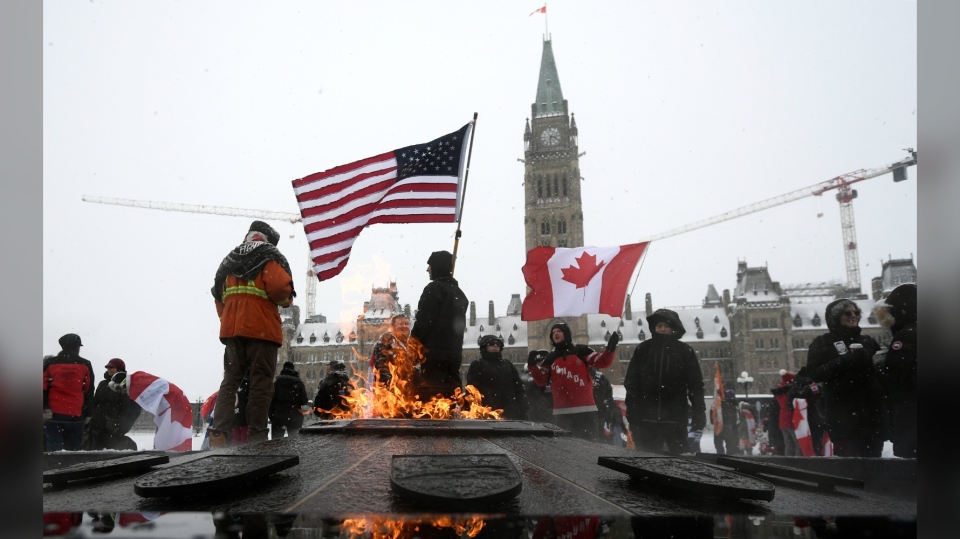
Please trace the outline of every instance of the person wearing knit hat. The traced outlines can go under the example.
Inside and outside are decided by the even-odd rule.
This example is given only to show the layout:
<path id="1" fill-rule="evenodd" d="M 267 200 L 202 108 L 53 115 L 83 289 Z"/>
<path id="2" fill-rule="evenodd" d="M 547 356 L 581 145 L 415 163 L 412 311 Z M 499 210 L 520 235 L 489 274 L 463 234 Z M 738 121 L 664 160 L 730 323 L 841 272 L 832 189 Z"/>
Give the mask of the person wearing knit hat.
<path id="1" fill-rule="evenodd" d="M 129 437 L 125 436 L 140 415 L 141 407 L 127 396 L 110 389 L 110 383 L 116 374 L 126 372 L 125 362 L 119 358 L 113 358 L 106 363 L 103 378 L 97 386 L 95 393 L 91 420 L 87 427 L 87 435 L 84 441 L 84 450 L 97 450 L 110 449 L 114 450 L 137 449 L 136 444 Z"/>
<path id="2" fill-rule="evenodd" d="M 285 429 L 287 437 L 297 437 L 304 420 L 304 414 L 310 410 L 305 385 L 295 367 L 294 363 L 290 361 L 285 361 L 280 373 L 274 382 L 274 392 L 269 411 L 271 440 L 283 438 Z"/>
<path id="3" fill-rule="evenodd" d="M 893 444 L 893 451 L 895 456 L 906 458 L 916 458 L 917 450 L 917 290 L 916 284 L 910 283 L 898 286 L 885 298 L 875 304 L 874 314 L 879 323 L 891 331 L 892 337 L 888 351 L 880 356 L 877 366 L 879 379 L 884 388 L 891 429 L 890 438 Z"/>
<path id="4" fill-rule="evenodd" d="M 881 348 L 871 336 L 862 334 L 859 325 L 862 313 L 855 301 L 844 298 L 831 302 L 825 310 L 824 317 L 829 331 L 815 338 L 809 347 L 806 372 L 819 388 L 818 411 L 824 415 L 825 423 L 836 456 L 877 458 L 881 456 L 884 438 L 883 390 L 874 369 L 872 356 Z"/>
<path id="5" fill-rule="evenodd" d="M 266 441 L 268 437 L 268 416 L 273 393 L 278 351 L 284 340 L 278 308 L 291 306 L 295 294 L 289 263 L 276 247 L 280 234 L 264 221 L 253 221 L 242 243 L 227 254 L 217 270 L 211 290 L 220 322 L 219 338 L 225 348 L 223 362 L 223 375 L 214 412 L 214 425 L 208 430 L 211 449 L 225 447 L 233 430 L 238 392 L 245 376 L 249 373 L 249 386 L 248 397 L 243 411 L 248 427 L 247 440 L 252 443 Z"/>

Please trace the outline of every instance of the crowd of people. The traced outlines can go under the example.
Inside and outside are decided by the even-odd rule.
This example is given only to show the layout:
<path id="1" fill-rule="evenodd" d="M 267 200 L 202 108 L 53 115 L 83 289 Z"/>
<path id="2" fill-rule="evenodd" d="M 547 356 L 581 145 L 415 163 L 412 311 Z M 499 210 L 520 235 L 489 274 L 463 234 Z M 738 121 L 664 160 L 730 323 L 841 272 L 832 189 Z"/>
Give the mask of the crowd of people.
<path id="1" fill-rule="evenodd" d="M 909 283 L 897 287 L 874 305 L 873 313 L 879 324 L 891 331 L 890 345 L 884 349 L 870 336 L 863 334 L 859 325 L 863 313 L 853 299 L 838 299 L 827 305 L 824 315 L 828 331 L 816 337 L 809 347 L 806 364 L 795 373 L 782 370 L 779 384 L 769 390 L 773 397 L 759 412 L 759 422 L 754 426 L 766 434 L 766 443 L 756 449 L 761 453 L 788 456 L 881 457 L 885 442 L 890 441 L 895 457 L 916 458 L 917 289 L 915 284 Z M 728 389 L 723 404 L 722 432 L 714 438 L 717 453 L 740 454 L 752 452 L 757 440 L 745 435 L 747 421 L 758 417 L 745 401 L 740 403 L 740 414 L 734 413 L 734 393 Z M 732 425 L 738 425 L 742 437 L 739 447 L 733 443 Z"/>
<path id="2" fill-rule="evenodd" d="M 900 285 L 873 307 L 877 320 L 893 334 L 886 350 L 858 327 L 862 312 L 854 300 L 841 298 L 827 305 L 824 315 L 828 330 L 810 344 L 806 365 L 796 373 L 783 371 L 768 405 L 759 410 L 747 401 L 738 402 L 731 389 L 717 393 L 723 404 L 710 411 L 716 453 L 739 454 L 752 452 L 760 431 L 768 435 L 767 452 L 789 456 L 829 455 L 879 458 L 885 440 L 892 441 L 895 456 L 916 458 L 916 284 Z M 482 405 L 498 410 L 501 418 L 551 422 L 582 439 L 659 453 L 678 454 L 700 451 L 697 441 L 708 420 L 700 364 L 694 349 L 681 340 L 686 331 L 676 312 L 660 308 L 647 317 L 652 336 L 635 347 L 624 377 L 625 398 L 622 406 L 613 399 L 612 384 L 601 371 L 612 364 L 621 335 L 615 331 L 600 351 L 574 342 L 569 325 L 554 323 L 548 334 L 552 350 L 531 351 L 521 373 L 502 356 L 504 341 L 496 335 L 484 335 L 478 340 L 479 356 L 470 362 L 465 381 L 482 393 Z M 278 308 L 290 305 L 295 295 L 288 262 L 276 248 L 280 235 L 263 221 L 253 221 L 242 242 L 226 256 L 217 271 L 211 291 L 220 321 L 219 339 L 224 344 L 223 379 L 205 416 L 209 448 L 297 436 L 308 414 L 329 420 L 350 406 L 346 400 L 355 387 L 342 361 L 332 362 L 311 402 L 294 364 L 286 361 L 276 377 L 277 352 L 283 340 Z M 407 391 L 422 398 L 463 396 L 463 339 L 469 302 L 452 275 L 455 259 L 448 251 L 436 251 L 427 260 L 428 283 L 421 294 L 414 326 L 405 314 L 395 315 L 370 354 L 369 383 L 390 384 L 394 376 L 405 378 Z M 105 366 L 104 380 L 95 387 L 92 364 L 80 356 L 81 338 L 74 333 L 60 338 L 61 353 L 44 358 L 44 450 L 131 449 L 128 432 L 142 409 L 127 391 L 124 360 L 114 357 Z M 395 361 L 411 349 L 423 353 L 416 364 Z M 183 393 L 165 381 L 167 394 Z"/>

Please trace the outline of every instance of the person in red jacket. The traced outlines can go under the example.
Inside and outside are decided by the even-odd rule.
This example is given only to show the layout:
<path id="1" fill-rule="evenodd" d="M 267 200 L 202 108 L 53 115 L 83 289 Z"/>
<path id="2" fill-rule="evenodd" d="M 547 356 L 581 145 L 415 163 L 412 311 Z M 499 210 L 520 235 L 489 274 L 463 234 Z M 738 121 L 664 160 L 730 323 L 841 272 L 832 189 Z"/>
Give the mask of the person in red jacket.
<path id="1" fill-rule="evenodd" d="M 46 451 L 57 451 L 64 450 L 77 451 L 82 449 L 83 435 L 85 420 L 90 417 L 94 395 L 94 382 L 95 378 L 91 363 L 78 354 L 82 345 L 81 339 L 78 335 L 71 333 L 60 337 L 59 342 L 62 349 L 58 355 L 44 362 L 43 381 L 43 427 L 46 444 Z"/>
<path id="2" fill-rule="evenodd" d="M 214 424 L 210 432 L 210 447 L 215 448 L 227 446 L 234 420 L 237 391 L 245 374 L 249 373 L 250 384 L 246 415 L 249 427 L 247 441 L 251 443 L 266 441 L 268 436 L 267 417 L 274 390 L 273 380 L 276 368 L 278 351 L 283 339 L 278 307 L 288 307 L 295 296 L 289 263 L 276 247 L 281 235 L 263 221 L 254 221 L 243 241 L 226 256 L 217 271 L 212 292 L 220 322 L 220 340 L 225 346 L 223 379 L 218 392 L 217 403 L 214 410 Z"/>
<path id="3" fill-rule="evenodd" d="M 784 456 L 803 456 L 798 443 L 793 421 L 793 416 L 794 410 L 792 401 L 789 397 L 789 393 L 793 386 L 795 377 L 794 373 L 785 371 L 781 371 L 781 383 L 775 388 L 771 390 L 779 406 L 778 424 L 783 440 Z"/>
<path id="4" fill-rule="evenodd" d="M 612 332 L 607 345 L 600 353 L 584 345 L 573 345 L 570 328 L 564 323 L 557 323 L 552 326 L 549 334 L 554 349 L 544 357 L 532 353 L 528 359 L 528 368 L 535 383 L 539 386 L 551 385 L 553 400 L 553 414 L 556 425 L 571 432 L 574 436 L 592 441 L 598 441 L 599 425 L 598 408 L 594 398 L 592 377 L 589 370 L 591 366 L 600 369 L 608 367 L 612 364 L 620 337 L 619 332 Z"/>

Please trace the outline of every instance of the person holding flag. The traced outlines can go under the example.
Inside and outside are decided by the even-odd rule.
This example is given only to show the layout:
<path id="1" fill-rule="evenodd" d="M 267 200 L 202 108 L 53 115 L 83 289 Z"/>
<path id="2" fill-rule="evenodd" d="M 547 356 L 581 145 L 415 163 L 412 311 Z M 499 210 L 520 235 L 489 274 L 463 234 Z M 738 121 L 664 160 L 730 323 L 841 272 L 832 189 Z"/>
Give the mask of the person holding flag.
<path id="1" fill-rule="evenodd" d="M 571 330 L 565 322 L 552 325 L 549 335 L 554 349 L 544 357 L 532 353 L 528 359 L 528 369 L 535 383 L 542 387 L 549 384 L 552 388 L 553 402 L 553 414 L 556 425 L 571 432 L 574 436 L 592 441 L 599 441 L 599 410 L 594 395 L 592 377 L 588 368 L 593 367 L 600 369 L 609 367 L 615 357 L 615 350 L 620 338 L 619 332 L 612 332 L 606 347 L 598 352 L 584 345 L 577 345 L 572 342 Z"/>

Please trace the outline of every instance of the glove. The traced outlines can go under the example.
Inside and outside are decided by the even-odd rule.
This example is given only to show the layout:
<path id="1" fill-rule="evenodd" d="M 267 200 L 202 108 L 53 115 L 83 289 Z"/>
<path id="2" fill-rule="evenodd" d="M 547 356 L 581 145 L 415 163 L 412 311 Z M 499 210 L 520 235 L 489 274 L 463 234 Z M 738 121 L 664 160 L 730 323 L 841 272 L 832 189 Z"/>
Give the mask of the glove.
<path id="1" fill-rule="evenodd" d="M 705 414 L 695 413 L 691 423 L 691 431 L 702 431 L 705 427 L 706 423 L 706 419 Z"/>
<path id="2" fill-rule="evenodd" d="M 532 369 L 544 360 L 547 354 L 547 350 L 534 350 L 529 353 L 527 363 L 528 367 Z"/>
<path id="3" fill-rule="evenodd" d="M 620 340 L 620 335 L 618 331 L 614 331 L 611 335 L 608 341 L 607 346 L 607 352 L 611 352 L 615 351 L 616 347 Z"/>
<path id="4" fill-rule="evenodd" d="M 44 421 L 52 419 L 53 415 L 52 410 L 48 408 L 44 408 L 46 409 L 43 409 L 43 417 Z"/>

